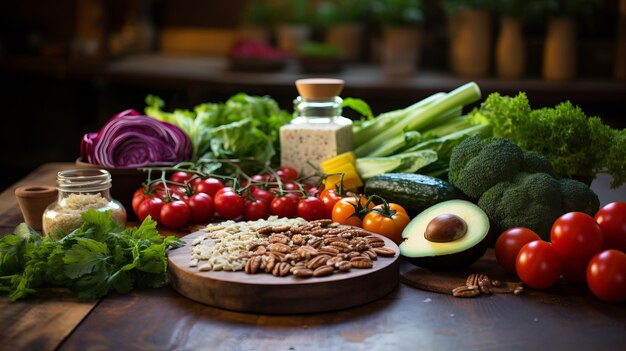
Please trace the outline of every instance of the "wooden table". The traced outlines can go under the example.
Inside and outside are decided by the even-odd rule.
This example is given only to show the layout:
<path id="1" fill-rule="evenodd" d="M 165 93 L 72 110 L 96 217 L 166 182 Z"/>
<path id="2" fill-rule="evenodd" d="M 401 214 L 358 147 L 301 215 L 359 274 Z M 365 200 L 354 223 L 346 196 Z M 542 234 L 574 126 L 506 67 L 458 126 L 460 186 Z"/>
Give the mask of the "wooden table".
<path id="1" fill-rule="evenodd" d="M 237 313 L 198 304 L 179 295 L 168 286 L 159 289 L 138 291 L 125 295 L 110 295 L 98 301 L 79 301 L 64 290 L 46 290 L 39 297 L 11 304 L 5 297 L 0 297 L 0 350 L 191 350 L 200 349 L 223 350 L 472 350 L 623 350 L 626 343 L 626 304 L 610 304 L 599 301 L 584 287 L 555 291 L 531 292 L 520 296 L 496 295 L 465 299 L 423 291 L 402 284 L 383 299 L 359 307 L 328 313 L 292 316 L 260 315 Z M 0 194 L 0 233 L 6 233 L 23 220 L 14 199 L 12 187 Z M 56 171 L 68 167 L 72 164 L 45 164 L 17 184 L 54 184 Z M 599 194 L 603 203 L 626 198 L 626 188 L 608 192 L 607 178 L 596 179 L 592 186 Z"/>

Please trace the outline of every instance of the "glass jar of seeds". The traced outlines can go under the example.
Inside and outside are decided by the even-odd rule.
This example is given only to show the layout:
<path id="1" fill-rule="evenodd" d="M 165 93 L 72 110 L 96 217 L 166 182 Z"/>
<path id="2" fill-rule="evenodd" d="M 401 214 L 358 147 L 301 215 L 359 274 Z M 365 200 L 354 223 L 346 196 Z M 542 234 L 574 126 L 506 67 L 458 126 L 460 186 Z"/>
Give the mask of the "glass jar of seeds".
<path id="1" fill-rule="evenodd" d="M 83 222 L 81 214 L 92 209 L 99 211 L 111 210 L 112 218 L 122 224 L 126 224 L 126 209 L 117 201 L 110 196 L 111 176 L 108 171 L 97 169 L 73 169 L 61 171 L 57 175 L 57 181 L 58 197 L 57 201 L 48 206 L 43 215 L 43 230 L 44 234 L 58 240 L 81 226 Z"/>

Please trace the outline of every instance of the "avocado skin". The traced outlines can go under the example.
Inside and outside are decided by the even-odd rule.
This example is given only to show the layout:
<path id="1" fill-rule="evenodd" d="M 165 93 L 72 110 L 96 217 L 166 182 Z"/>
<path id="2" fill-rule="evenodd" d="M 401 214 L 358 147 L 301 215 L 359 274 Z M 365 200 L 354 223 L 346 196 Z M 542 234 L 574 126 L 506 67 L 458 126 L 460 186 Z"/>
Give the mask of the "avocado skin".
<path id="1" fill-rule="evenodd" d="M 374 194 L 380 196 L 390 203 L 397 203 L 406 209 L 408 214 L 412 217 L 435 204 L 449 200 L 458 199 L 467 200 L 468 198 L 458 189 L 449 183 L 440 179 L 428 176 L 418 174 L 396 173 L 389 173 L 375 176 L 367 180 L 364 188 L 364 192 L 367 196 Z"/>

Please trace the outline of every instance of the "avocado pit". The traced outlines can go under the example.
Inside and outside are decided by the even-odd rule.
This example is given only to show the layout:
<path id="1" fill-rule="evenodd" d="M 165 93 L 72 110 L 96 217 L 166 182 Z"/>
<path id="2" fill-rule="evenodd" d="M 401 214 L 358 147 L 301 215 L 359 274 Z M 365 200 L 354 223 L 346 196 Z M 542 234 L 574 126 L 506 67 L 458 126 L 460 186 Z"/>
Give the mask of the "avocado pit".
<path id="1" fill-rule="evenodd" d="M 432 242 L 445 243 L 455 241 L 463 237 L 467 232 L 467 223 L 460 217 L 456 215 L 448 213 L 444 213 L 437 216 L 430 221 L 426 228 L 424 235 L 425 239 Z"/>

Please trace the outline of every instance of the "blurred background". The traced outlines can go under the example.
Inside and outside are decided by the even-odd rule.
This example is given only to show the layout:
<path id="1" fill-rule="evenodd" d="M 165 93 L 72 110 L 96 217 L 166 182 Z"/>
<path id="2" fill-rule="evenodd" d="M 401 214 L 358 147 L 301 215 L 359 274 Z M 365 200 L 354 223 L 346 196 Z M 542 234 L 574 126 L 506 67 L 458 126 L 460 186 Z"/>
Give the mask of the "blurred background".
<path id="1" fill-rule="evenodd" d="M 626 0 L 483 1 L 479 0 L 266 0 L 66 0 L 48 1 L 22 0 L 0 2 L 0 94 L 3 124 L 0 128 L 1 190 L 45 162 L 76 160 L 81 138 L 85 132 L 98 130 L 113 114 L 129 108 L 143 110 L 147 94 L 159 95 L 167 104 L 165 109 L 190 108 L 202 102 L 221 102 L 237 92 L 271 96 L 291 112 L 295 79 L 312 76 L 338 77 L 347 81 L 342 95 L 365 99 L 376 113 L 406 106 L 438 91 L 448 91 L 472 79 L 481 86 L 484 96 L 495 91 L 510 95 L 526 91 L 534 107 L 551 106 L 568 99 L 591 115 L 598 115 L 614 127 L 625 128 L 624 105 L 626 101 Z"/>

